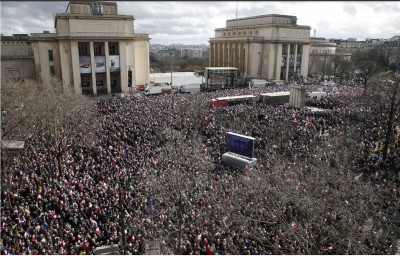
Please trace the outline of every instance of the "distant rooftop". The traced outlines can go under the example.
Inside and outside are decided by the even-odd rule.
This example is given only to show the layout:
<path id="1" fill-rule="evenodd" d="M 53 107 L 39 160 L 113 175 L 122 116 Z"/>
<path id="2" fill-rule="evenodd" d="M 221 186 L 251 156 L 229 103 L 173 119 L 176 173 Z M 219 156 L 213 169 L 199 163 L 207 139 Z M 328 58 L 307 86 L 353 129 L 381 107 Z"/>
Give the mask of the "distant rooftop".
<path id="1" fill-rule="evenodd" d="M 262 15 L 246 17 L 233 19 L 230 19 L 226 21 L 226 28 L 238 27 L 243 26 L 269 25 L 286 25 L 297 26 L 297 17 L 295 16 L 290 15 L 272 14 L 265 14 L 267 15 Z"/>

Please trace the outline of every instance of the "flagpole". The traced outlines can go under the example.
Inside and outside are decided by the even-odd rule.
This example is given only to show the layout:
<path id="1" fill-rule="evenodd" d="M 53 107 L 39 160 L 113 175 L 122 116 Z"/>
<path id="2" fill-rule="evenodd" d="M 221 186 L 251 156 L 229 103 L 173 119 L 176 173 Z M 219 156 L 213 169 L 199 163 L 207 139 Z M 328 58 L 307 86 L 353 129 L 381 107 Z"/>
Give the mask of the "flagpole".
<path id="1" fill-rule="evenodd" d="M 237 20 L 238 8 L 238 2 L 237 0 L 236 9 L 236 18 Z"/>

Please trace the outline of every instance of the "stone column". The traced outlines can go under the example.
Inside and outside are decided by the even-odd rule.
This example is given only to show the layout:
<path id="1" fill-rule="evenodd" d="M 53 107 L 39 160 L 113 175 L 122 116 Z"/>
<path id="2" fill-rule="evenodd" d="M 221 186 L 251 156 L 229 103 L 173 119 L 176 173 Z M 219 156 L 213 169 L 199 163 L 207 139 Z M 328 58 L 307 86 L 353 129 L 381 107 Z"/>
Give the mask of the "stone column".
<path id="1" fill-rule="evenodd" d="M 251 47 L 250 43 L 247 43 L 246 46 L 246 77 L 251 76 L 251 64 L 250 62 L 252 58 L 251 57 Z"/>
<path id="2" fill-rule="evenodd" d="M 226 44 L 227 43 L 223 43 L 222 45 L 223 49 L 223 55 L 222 62 L 222 66 L 226 66 L 227 53 Z"/>
<path id="3" fill-rule="evenodd" d="M 220 54 L 219 43 L 216 43 L 215 46 L 215 54 L 216 52 L 215 57 L 215 67 L 218 67 L 219 66 L 220 58 Z"/>
<path id="4" fill-rule="evenodd" d="M 230 67 L 233 67 L 234 65 L 234 47 L 232 43 L 230 43 Z"/>
<path id="5" fill-rule="evenodd" d="M 243 55 L 243 47 L 242 43 L 239 43 L 238 46 L 238 56 L 239 54 L 238 63 L 238 68 L 241 73 L 242 73 L 242 70 L 243 58 L 244 60 Z"/>
<path id="6" fill-rule="evenodd" d="M 216 50 L 215 48 L 216 53 L 215 66 L 218 67 L 220 63 L 220 50 L 219 46 L 220 47 L 219 43 L 216 43 L 215 46 Z"/>
<path id="7" fill-rule="evenodd" d="M 282 44 L 277 44 L 276 49 L 277 47 L 276 56 L 276 61 L 275 76 L 275 80 L 280 80 L 280 76 L 282 61 L 281 62 L 282 54 Z"/>
<path id="8" fill-rule="evenodd" d="M 80 64 L 79 59 L 78 42 L 71 41 L 71 48 L 72 70 L 74 90 L 76 95 L 80 95 L 82 94 L 81 81 Z"/>
<path id="9" fill-rule="evenodd" d="M 238 47 L 236 43 L 234 43 L 234 67 L 236 67 L 237 69 L 238 65 L 238 49 L 237 49 Z"/>
<path id="10" fill-rule="evenodd" d="M 214 68 L 217 64 L 217 52 L 216 43 L 213 43 L 213 58 L 212 62 L 213 61 L 212 65 Z"/>
<path id="11" fill-rule="evenodd" d="M 302 45 L 302 49 L 301 54 L 302 55 L 301 62 L 301 73 L 305 79 L 308 75 L 308 71 L 309 57 L 310 46 L 309 44 L 307 45 Z"/>
<path id="12" fill-rule="evenodd" d="M 286 61 L 286 68 L 285 81 L 288 81 L 288 77 L 289 65 L 290 49 L 290 44 L 287 44 L 287 48 Z"/>
<path id="13" fill-rule="evenodd" d="M 295 44 L 294 47 L 295 47 L 294 52 L 294 73 L 296 70 L 297 62 L 297 58 L 298 44 Z"/>
<path id="14" fill-rule="evenodd" d="M 209 57 L 209 66 L 212 66 L 213 64 L 213 62 L 212 64 L 214 56 L 213 51 L 213 43 L 210 42 L 210 46 Z"/>
<path id="15" fill-rule="evenodd" d="M 228 67 L 232 65 L 230 64 L 231 62 L 230 53 L 231 55 L 230 43 L 226 43 L 226 54 L 227 62 L 226 62 Z"/>
<path id="16" fill-rule="evenodd" d="M 127 73 L 128 69 L 127 64 L 127 56 L 126 43 L 127 42 L 123 41 L 119 43 L 120 55 L 120 79 L 121 93 L 127 93 L 128 91 L 128 82 Z"/>
<path id="17" fill-rule="evenodd" d="M 219 67 L 222 67 L 223 65 L 223 44 L 221 43 L 219 43 Z"/>
<path id="18" fill-rule="evenodd" d="M 94 56 L 94 44 L 91 40 L 90 45 L 90 50 L 91 66 L 92 82 L 92 86 L 93 94 L 96 95 L 97 95 L 96 78 L 96 64 Z"/>
<path id="19" fill-rule="evenodd" d="M 71 43 L 65 40 L 60 40 L 59 42 L 60 56 L 61 72 L 61 76 L 63 84 L 63 88 L 67 88 L 71 86 L 72 85 L 71 81 L 71 77 L 70 74 L 72 73 L 71 70 L 72 66 L 69 58 L 71 51 L 70 52 L 71 44 L 70 46 Z"/>
<path id="20" fill-rule="evenodd" d="M 108 42 L 105 42 L 104 45 L 105 49 L 105 53 L 106 69 L 106 78 L 107 94 L 109 94 L 111 93 L 111 89 L 110 72 L 110 67 L 109 50 L 109 46 Z"/>

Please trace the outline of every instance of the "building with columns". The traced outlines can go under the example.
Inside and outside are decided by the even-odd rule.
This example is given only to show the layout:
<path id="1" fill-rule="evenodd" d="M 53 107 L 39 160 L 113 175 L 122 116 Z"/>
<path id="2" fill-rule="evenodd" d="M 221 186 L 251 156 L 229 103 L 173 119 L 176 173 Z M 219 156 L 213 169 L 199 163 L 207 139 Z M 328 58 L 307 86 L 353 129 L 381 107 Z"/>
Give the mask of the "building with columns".
<path id="1" fill-rule="evenodd" d="M 332 63 L 334 59 L 336 52 L 336 42 L 330 42 L 324 38 L 320 37 L 310 37 L 310 46 L 309 69 L 309 75 L 324 74 L 329 74 L 333 73 L 332 70 Z"/>
<path id="2" fill-rule="evenodd" d="M 310 34 L 311 26 L 297 25 L 297 18 L 293 16 L 270 14 L 266 15 L 256 16 L 227 20 L 226 24 L 226 28 L 219 28 L 215 29 L 215 37 L 210 39 L 210 61 L 209 65 L 213 67 L 235 67 L 239 69 L 240 75 L 244 80 L 252 78 L 256 78 L 272 80 L 283 80 L 287 81 L 294 73 L 307 77 L 310 46 Z"/>
<path id="3" fill-rule="evenodd" d="M 55 33 L 44 32 L 31 34 L 31 40 L 34 57 L 36 78 L 45 81 L 49 77 L 54 77 L 62 80 L 64 86 L 72 86 L 76 94 L 106 94 L 122 92 L 128 92 L 131 86 L 142 85 L 150 82 L 149 43 L 150 39 L 148 34 L 134 34 L 134 17 L 130 15 L 119 15 L 116 2 L 70 1 L 65 13 L 56 13 L 55 18 Z"/>

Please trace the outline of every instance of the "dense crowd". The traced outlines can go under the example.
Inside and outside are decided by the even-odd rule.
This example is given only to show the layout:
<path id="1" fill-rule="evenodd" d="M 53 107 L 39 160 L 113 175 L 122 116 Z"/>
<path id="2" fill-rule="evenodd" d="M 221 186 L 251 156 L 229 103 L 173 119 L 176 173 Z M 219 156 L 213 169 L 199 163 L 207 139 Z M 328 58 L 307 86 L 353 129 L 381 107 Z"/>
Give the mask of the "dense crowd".
<path id="1" fill-rule="evenodd" d="M 121 238 L 121 222 L 126 226 L 127 253 L 144 255 L 146 239 L 160 238 L 164 253 L 194 254 L 278 254 L 291 252 L 285 250 L 293 241 L 286 240 L 269 223 L 276 221 L 272 216 L 263 224 L 248 222 L 249 227 L 239 226 L 233 230 L 234 215 L 218 207 L 237 210 L 240 214 L 254 218 L 266 211 L 260 198 L 257 211 L 251 212 L 257 204 L 249 195 L 243 195 L 246 201 L 236 202 L 231 188 L 242 189 L 236 180 L 244 173 L 222 164 L 221 156 L 225 149 L 224 132 L 230 131 L 256 137 L 254 156 L 260 160 L 256 168 L 265 168 L 279 155 L 283 154 L 293 165 L 300 159 L 322 158 L 317 151 L 329 137 L 340 136 L 348 132 L 351 125 L 368 114 L 368 109 L 353 109 L 352 99 L 360 93 L 360 88 L 352 86 L 341 86 L 338 94 L 325 97 L 317 102 L 310 99 L 310 105 L 327 108 L 324 112 L 280 106 L 239 104 L 225 108 L 210 108 L 207 102 L 213 98 L 231 95 L 254 94 L 277 91 L 288 91 L 288 87 L 269 87 L 261 89 L 236 89 L 205 93 L 177 94 L 149 97 L 115 98 L 97 101 L 97 119 L 99 124 L 93 132 L 97 139 L 90 141 L 87 147 L 73 148 L 65 157 L 63 163 L 63 174 L 60 178 L 51 177 L 50 165 L 55 168 L 39 139 L 33 136 L 27 141 L 28 149 L 26 153 L 15 160 L 11 176 L 6 179 L 7 189 L 2 189 L 1 216 L 1 254 L 92 254 L 97 247 L 119 243 Z M 354 168 L 358 168 L 367 162 L 374 166 L 382 162 L 381 156 L 370 157 L 366 152 L 372 152 L 376 141 L 383 131 L 383 127 L 353 131 L 361 134 L 363 145 L 354 157 L 362 162 L 354 162 Z M 332 244 L 324 244 L 321 253 L 335 253 Z M 269 239 L 269 245 L 259 241 L 258 236 Z M 392 153 L 390 161 L 397 162 L 399 156 Z M 384 248 L 380 253 L 387 253 Z"/>

